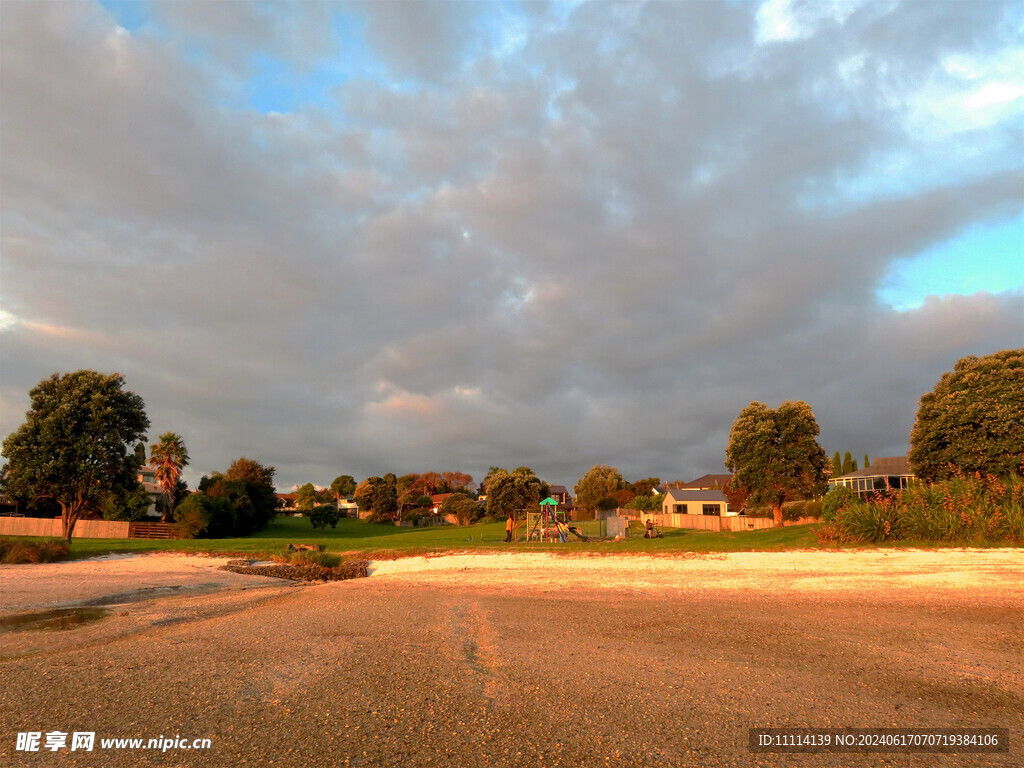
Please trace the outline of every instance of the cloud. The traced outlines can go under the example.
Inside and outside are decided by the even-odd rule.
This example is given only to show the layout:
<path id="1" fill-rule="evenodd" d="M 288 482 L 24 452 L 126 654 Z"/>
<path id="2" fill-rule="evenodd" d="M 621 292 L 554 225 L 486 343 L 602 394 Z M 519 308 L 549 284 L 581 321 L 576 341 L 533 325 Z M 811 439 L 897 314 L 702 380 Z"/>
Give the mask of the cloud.
<path id="1" fill-rule="evenodd" d="M 119 370 L 145 399 L 156 432 L 172 429 L 186 436 L 196 478 L 245 454 L 278 466 L 281 485 L 390 472 L 460 469 L 481 478 L 489 466 L 534 466 L 547 480 L 570 485 L 595 462 L 615 464 L 629 477 L 688 478 L 720 470 L 731 421 L 747 402 L 805 399 L 816 409 L 827 448 L 882 455 L 904 451 L 919 397 L 960 357 L 1018 345 L 1024 309 L 1021 291 L 932 298 L 914 312 L 893 312 L 875 294 L 892 264 L 981 223 L 1011 218 L 1024 210 L 1015 62 L 1024 50 L 1020 29 L 998 23 L 1021 9 L 1019 4 L 765 4 L 761 12 L 741 4 L 585 4 L 515 13 L 493 5 L 445 3 L 245 6 L 236 20 L 203 2 L 158 5 L 151 24 L 129 34 L 97 5 L 42 2 L 5 7 L 0 50 L 4 109 L 0 115 L 2 401 L 0 432 L 17 428 L 31 385 L 56 370 Z M 379 61 L 333 87 L 328 98 L 284 114 L 257 114 L 231 95 L 252 76 L 251 62 L 271 57 L 294 69 L 345 68 L 347 43 L 339 35 L 338 16 Z M 938 124 L 933 107 L 984 110 L 984 121 Z"/>

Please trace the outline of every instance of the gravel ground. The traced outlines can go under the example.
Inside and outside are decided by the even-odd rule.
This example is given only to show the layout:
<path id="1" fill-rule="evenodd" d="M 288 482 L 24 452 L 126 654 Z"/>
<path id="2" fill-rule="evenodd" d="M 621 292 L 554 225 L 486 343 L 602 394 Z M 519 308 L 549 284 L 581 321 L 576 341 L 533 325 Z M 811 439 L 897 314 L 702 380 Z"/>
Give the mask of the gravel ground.
<path id="1" fill-rule="evenodd" d="M 943 552 L 768 553 L 676 558 L 560 558 L 544 555 L 466 556 L 373 563 L 371 578 L 305 587 L 249 576 L 259 588 L 224 587 L 204 595 L 176 594 L 121 606 L 107 618 L 64 632 L 18 631 L 0 635 L 0 766 L 322 766 L 990 766 L 1024 765 L 1024 558 L 1019 550 Z M 1011 731 L 1011 754 L 752 754 L 745 748 L 751 727 L 1005 727 Z M 209 750 L 109 750 L 27 753 L 15 751 L 15 733 L 52 730 L 96 732 L 97 737 L 210 738 Z M 69 562 L 62 586 L 54 582 L 48 604 L 40 587 L 35 606 L 68 601 L 89 566 Z M 0 586 L 7 587 L 11 570 L 3 569 Z M 12 613 L 0 597 L 0 613 Z M 190 574 L 202 584 L 209 574 Z"/>

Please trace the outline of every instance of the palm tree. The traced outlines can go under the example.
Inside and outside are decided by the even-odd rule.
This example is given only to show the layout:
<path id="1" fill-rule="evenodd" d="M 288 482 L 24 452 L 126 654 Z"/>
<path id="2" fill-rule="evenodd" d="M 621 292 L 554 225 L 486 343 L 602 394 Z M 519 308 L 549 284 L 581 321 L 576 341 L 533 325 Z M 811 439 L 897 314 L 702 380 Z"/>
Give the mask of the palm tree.
<path id="1" fill-rule="evenodd" d="M 176 486 L 182 470 L 190 462 L 187 450 L 180 435 L 172 432 L 167 432 L 159 436 L 159 442 L 152 445 L 150 451 L 150 463 L 154 466 L 157 481 L 163 491 L 164 497 L 164 512 L 163 517 L 166 521 L 171 511 L 171 505 Z"/>

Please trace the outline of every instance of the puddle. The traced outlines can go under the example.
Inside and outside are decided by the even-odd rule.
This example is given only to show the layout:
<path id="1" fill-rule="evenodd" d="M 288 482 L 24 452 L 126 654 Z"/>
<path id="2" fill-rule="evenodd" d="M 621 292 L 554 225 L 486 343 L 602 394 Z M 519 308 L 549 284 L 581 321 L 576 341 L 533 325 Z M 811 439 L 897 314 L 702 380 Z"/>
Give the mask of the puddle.
<path id="1" fill-rule="evenodd" d="M 76 604 L 83 606 L 97 606 L 102 607 L 129 604 L 164 597 L 178 595 L 202 595 L 211 593 L 220 589 L 222 585 L 215 583 L 202 583 L 193 585 L 180 585 L 144 588 L 111 594 L 80 601 Z"/>
<path id="2" fill-rule="evenodd" d="M 94 607 L 81 607 L 77 608 L 66 608 L 10 615 L 0 618 L 0 633 L 5 633 L 25 631 L 67 631 L 97 621 L 111 614 L 113 609 Z"/>

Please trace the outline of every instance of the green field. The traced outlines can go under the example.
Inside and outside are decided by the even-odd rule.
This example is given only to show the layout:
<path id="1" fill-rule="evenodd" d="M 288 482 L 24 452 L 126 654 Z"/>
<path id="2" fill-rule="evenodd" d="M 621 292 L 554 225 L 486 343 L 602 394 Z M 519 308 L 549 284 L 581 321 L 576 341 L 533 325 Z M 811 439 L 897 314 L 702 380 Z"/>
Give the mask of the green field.
<path id="1" fill-rule="evenodd" d="M 694 552 L 780 551 L 790 549 L 837 549 L 836 545 L 821 545 L 814 534 L 819 525 L 801 525 L 742 532 L 716 532 L 666 528 L 663 539 L 642 539 L 642 529 L 634 527 L 635 536 L 623 541 L 571 541 L 567 544 L 527 542 L 504 544 L 504 523 L 414 528 L 370 524 L 355 520 L 341 520 L 336 529 L 315 532 L 306 518 L 279 517 L 264 530 L 247 538 L 178 540 L 108 539 L 73 539 L 70 557 L 77 559 L 112 553 L 159 551 L 264 555 L 284 554 L 289 543 L 322 544 L 327 552 L 380 559 L 414 555 L 474 551 L 549 551 L 569 554 L 630 553 L 668 554 Z M 963 542 L 951 544 L 906 541 L 878 545 L 885 548 L 964 546 Z M 970 546 L 1001 546 L 985 543 Z"/>
<path id="2" fill-rule="evenodd" d="M 281 554 L 292 543 L 322 544 L 328 552 L 380 558 L 459 551 L 549 551 L 569 553 L 655 553 L 776 550 L 819 547 L 812 526 L 799 526 L 738 533 L 667 529 L 662 539 L 646 540 L 638 530 L 637 536 L 624 541 L 571 541 L 565 544 L 504 543 L 505 532 L 503 523 L 413 528 L 371 524 L 355 520 L 341 520 L 336 529 L 315 532 L 306 518 L 279 517 L 264 530 L 247 538 L 178 540 L 109 539 L 73 539 L 72 558 L 81 558 L 110 553 L 161 551 L 255 554 Z"/>

